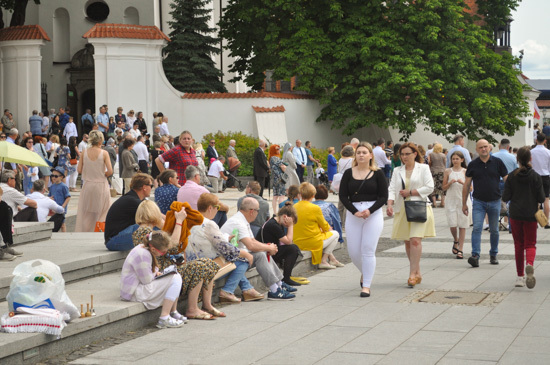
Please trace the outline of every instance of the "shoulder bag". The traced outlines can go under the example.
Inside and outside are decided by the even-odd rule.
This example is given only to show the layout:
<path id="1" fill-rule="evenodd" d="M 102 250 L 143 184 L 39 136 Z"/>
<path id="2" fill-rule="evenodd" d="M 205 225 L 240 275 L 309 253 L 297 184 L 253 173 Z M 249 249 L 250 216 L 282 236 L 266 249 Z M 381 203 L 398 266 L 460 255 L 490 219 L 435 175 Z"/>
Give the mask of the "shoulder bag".
<path id="1" fill-rule="evenodd" d="M 404 203 L 407 220 L 408 222 L 412 222 L 423 223 L 427 221 L 427 208 L 426 201 L 417 201 L 405 200 Z M 404 191 L 405 189 L 405 184 L 402 178 L 402 185 Z"/>

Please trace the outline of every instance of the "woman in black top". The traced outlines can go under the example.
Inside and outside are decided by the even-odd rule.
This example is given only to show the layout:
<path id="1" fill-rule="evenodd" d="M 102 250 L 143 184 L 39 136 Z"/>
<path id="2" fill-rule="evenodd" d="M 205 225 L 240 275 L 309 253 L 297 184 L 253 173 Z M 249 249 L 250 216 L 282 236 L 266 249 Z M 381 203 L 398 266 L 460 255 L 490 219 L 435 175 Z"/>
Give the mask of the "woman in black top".
<path id="1" fill-rule="evenodd" d="M 520 167 L 509 174 L 505 183 L 505 187 L 502 200 L 510 202 L 509 208 L 510 222 L 514 241 L 517 276 L 515 287 L 522 287 L 526 285 L 530 290 L 535 286 L 536 282 L 534 275 L 534 262 L 536 251 L 537 227 L 537 222 L 535 218 L 539 205 L 545 201 L 545 196 L 541 177 L 533 170 L 530 163 L 531 159 L 531 155 L 530 148 L 526 146 L 519 149 L 517 153 L 517 160 Z M 524 264 L 527 263 L 524 273 Z"/>
<path id="2" fill-rule="evenodd" d="M 293 227 L 297 220 L 297 214 L 292 202 L 287 201 L 283 207 L 278 211 L 277 215 L 266 222 L 258 232 L 255 239 L 264 243 L 275 243 L 278 248 L 277 254 L 271 257 L 283 267 L 283 282 L 292 286 L 300 286 L 301 284 L 291 279 L 292 270 L 296 263 L 298 257 L 302 255 L 300 250 L 297 245 L 292 243 L 293 239 Z"/>
<path id="3" fill-rule="evenodd" d="M 376 261 L 375 252 L 383 227 L 383 213 L 380 208 L 388 201 L 388 187 L 384 172 L 375 165 L 372 147 L 369 143 L 363 142 L 357 146 L 351 169 L 346 170 L 341 181 L 339 194 L 340 200 L 347 210 L 345 224 L 349 256 L 354 264 L 362 273 L 361 285 L 362 289 L 360 297 L 370 297 L 370 288 L 375 269 Z"/>

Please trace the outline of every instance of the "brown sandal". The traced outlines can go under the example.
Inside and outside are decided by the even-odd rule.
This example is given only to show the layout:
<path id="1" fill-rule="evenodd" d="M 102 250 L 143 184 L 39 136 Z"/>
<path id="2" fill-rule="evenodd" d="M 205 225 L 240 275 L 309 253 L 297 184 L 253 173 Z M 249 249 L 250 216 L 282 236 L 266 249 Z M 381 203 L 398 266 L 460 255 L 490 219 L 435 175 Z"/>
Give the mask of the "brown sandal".
<path id="1" fill-rule="evenodd" d="M 215 308 L 211 309 L 213 310 L 207 310 L 209 309 L 202 308 L 202 310 L 210 314 L 215 317 L 226 317 L 226 314 L 224 312 L 220 311 Z"/>

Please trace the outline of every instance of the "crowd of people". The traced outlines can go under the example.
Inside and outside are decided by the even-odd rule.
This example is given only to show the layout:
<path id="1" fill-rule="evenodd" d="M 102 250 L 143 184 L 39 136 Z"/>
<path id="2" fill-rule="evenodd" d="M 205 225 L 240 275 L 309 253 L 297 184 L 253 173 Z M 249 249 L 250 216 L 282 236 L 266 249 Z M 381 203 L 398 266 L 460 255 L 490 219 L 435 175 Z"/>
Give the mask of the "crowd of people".
<path id="1" fill-rule="evenodd" d="M 423 238 L 436 236 L 434 210 L 438 206 L 444 209 L 453 239 L 451 252 L 462 260 L 466 230 L 472 225 L 472 252 L 467 261 L 473 267 L 479 267 L 481 234 L 486 227 L 490 232 L 489 263 L 496 266 L 502 210 L 508 211 L 504 226 L 512 233 L 516 250 L 517 286 L 535 287 L 534 267 L 537 225 L 535 215 L 541 205 L 547 218 L 550 210 L 550 155 L 544 133 L 537 133 L 535 146 L 512 150 L 508 139 L 501 139 L 497 152 L 485 139 L 477 140 L 475 154 L 464 148 L 464 137 L 458 134 L 448 151 L 438 142 L 424 147 L 410 142 L 394 144 L 381 138 L 372 144 L 354 139 L 342 145 L 337 160 L 335 147 L 329 147 L 325 170 L 312 151 L 310 141 L 270 145 L 261 139 L 253 155 L 253 181 L 248 182 L 245 193 L 237 202 L 237 213 L 228 218 L 229 207 L 219 201 L 219 193 L 234 185 L 240 164 L 232 139 L 224 156 L 216 150 L 216 140 L 210 139 L 206 152 L 187 129 L 174 138 L 170 135 L 167 116 L 155 112 L 152 139 L 141 112 L 131 110 L 125 115 L 120 107 L 114 116 L 109 116 L 107 105 L 102 105 L 97 116 L 87 110 L 78 129 L 68 110 L 61 108 L 48 114 L 34 111 L 29 119 L 30 131 L 20 136 L 8 109 L 2 118 L 2 138 L 35 152 L 52 166 L 38 168 L 4 162 L 0 186 L 2 218 L 0 222 L 1 243 L 0 260 L 12 260 L 23 254 L 12 248 L 12 221 L 54 221 L 54 231 L 65 231 L 64 219 L 72 192 L 77 191 L 77 178 L 82 177 L 75 232 L 104 232 L 106 250 L 130 251 L 122 269 L 121 294 L 122 299 L 143 302 L 148 309 L 162 307 L 158 328 L 179 327 L 188 319 L 209 320 L 226 315 L 211 305 L 214 279 L 227 277 L 219 295 L 220 301 L 230 303 L 261 300 L 267 296 L 255 289 L 246 277 L 246 271 L 255 267 L 268 290 L 267 298 L 271 300 L 293 300 L 298 286 L 308 283 L 306 279 L 291 275 L 302 251 L 310 251 L 312 264 L 325 271 L 342 267 L 333 252 L 346 234 L 349 257 L 360 273 L 361 297 L 369 297 L 376 266 L 376 250 L 384 225 L 384 213 L 393 218 L 391 238 L 403 242 L 410 265 L 407 286 L 414 287 L 422 282 L 421 259 Z M 185 315 L 177 312 L 177 300 L 187 296 L 189 304 Z M 111 204 L 111 195 L 122 179 L 122 196 Z M 271 205 L 262 195 L 268 186 L 274 191 Z M 338 207 L 326 200 L 331 192 L 339 195 Z"/>

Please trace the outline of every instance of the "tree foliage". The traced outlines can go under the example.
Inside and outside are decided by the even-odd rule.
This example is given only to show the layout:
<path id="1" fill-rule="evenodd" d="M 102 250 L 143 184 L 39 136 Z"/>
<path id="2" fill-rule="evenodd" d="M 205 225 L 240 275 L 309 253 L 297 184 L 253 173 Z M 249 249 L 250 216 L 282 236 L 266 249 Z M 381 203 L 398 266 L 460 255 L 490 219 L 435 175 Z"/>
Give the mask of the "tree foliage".
<path id="1" fill-rule="evenodd" d="M 24 25 L 25 21 L 27 5 L 29 0 L 0 0 L 0 10 L 6 10 L 13 11 L 12 17 L 10 22 L 10 26 L 15 26 Z M 4 23 L 2 18 L 0 15 L 0 29 L 4 28 Z M 34 0 L 35 4 L 40 4 L 40 0 Z"/>
<path id="2" fill-rule="evenodd" d="M 482 136 L 490 138 L 492 133 L 512 134 L 524 123 L 517 117 L 528 111 L 517 76 L 519 72 L 514 66 L 517 61 L 509 53 L 498 54 L 488 47 L 492 41 L 492 34 L 475 23 L 476 18 L 466 12 L 464 2 L 455 0 L 376 1 L 352 0 L 230 0 L 220 25 L 222 36 L 227 39 L 230 55 L 236 59 L 231 70 L 238 73 L 248 85 L 257 90 L 261 89 L 265 70 L 274 70 L 274 79 L 288 79 L 295 75 L 298 79 L 298 88 L 316 97 L 324 107 L 318 120 L 331 120 L 334 128 L 341 128 L 345 134 L 350 135 L 360 128 L 373 124 L 397 128 L 407 137 L 419 127 L 447 137 L 459 132 L 474 138 Z"/>
<path id="3" fill-rule="evenodd" d="M 170 36 L 171 41 L 163 51 L 166 56 L 163 62 L 164 69 L 168 79 L 176 89 L 185 92 L 226 92 L 225 86 L 221 81 L 222 72 L 216 68 L 212 56 L 219 53 L 219 39 L 210 35 L 216 30 L 209 27 L 208 22 L 211 16 L 210 10 L 205 7 L 211 0 L 174 0 L 171 4 L 173 21 L 169 22 L 172 29 Z"/>

